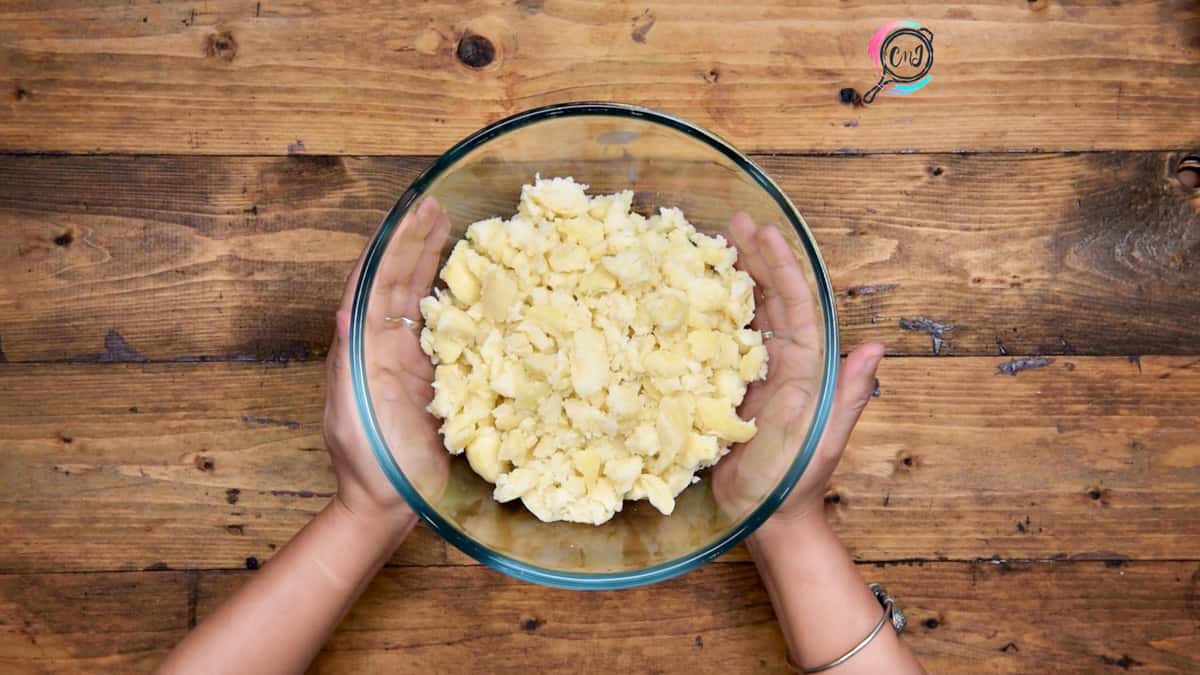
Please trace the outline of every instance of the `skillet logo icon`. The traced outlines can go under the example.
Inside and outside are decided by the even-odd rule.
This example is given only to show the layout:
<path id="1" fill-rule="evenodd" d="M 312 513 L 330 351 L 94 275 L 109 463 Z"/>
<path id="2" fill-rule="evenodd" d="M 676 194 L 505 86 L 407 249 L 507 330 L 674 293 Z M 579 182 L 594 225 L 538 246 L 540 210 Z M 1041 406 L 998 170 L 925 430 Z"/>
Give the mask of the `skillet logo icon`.
<path id="1" fill-rule="evenodd" d="M 872 104 L 879 92 L 892 85 L 888 93 L 895 95 L 909 95 L 925 87 L 931 80 L 930 72 L 934 59 L 932 31 L 913 21 L 893 21 L 879 28 L 871 39 L 868 52 L 881 74 L 878 83 L 861 98 L 864 104 Z"/>

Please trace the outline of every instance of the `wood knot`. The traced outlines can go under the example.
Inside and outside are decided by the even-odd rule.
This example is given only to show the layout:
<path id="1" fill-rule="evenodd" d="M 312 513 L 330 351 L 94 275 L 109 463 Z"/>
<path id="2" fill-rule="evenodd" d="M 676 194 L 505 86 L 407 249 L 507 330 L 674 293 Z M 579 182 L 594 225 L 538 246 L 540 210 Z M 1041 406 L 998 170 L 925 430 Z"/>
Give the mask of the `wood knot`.
<path id="1" fill-rule="evenodd" d="M 56 246 L 65 247 L 70 245 L 73 241 L 73 235 L 68 231 L 58 236 L 54 239 L 54 243 Z"/>
<path id="2" fill-rule="evenodd" d="M 219 58 L 227 62 L 231 62 L 235 57 L 237 52 L 237 44 L 231 33 L 225 32 L 211 34 L 207 37 L 206 46 L 206 56 L 213 57 Z"/>
<path id="3" fill-rule="evenodd" d="M 30 95 L 30 92 L 21 86 L 17 85 L 13 93 L 13 96 L 16 101 L 23 101 L 28 99 Z"/>
<path id="4" fill-rule="evenodd" d="M 1121 658 L 1116 658 L 1105 655 L 1099 656 L 1101 662 L 1107 665 L 1116 666 L 1124 670 L 1128 670 L 1133 667 L 1144 665 L 1143 663 L 1133 658 L 1126 654 L 1122 654 Z"/>
<path id="5" fill-rule="evenodd" d="M 484 68 L 493 62 L 495 58 L 495 47 L 491 40 L 481 35 L 469 33 L 462 37 L 457 47 L 456 54 L 458 59 L 467 66 L 476 69 Z"/>
<path id="6" fill-rule="evenodd" d="M 645 9 L 641 15 L 633 18 L 632 20 L 631 39 L 635 42 L 641 44 L 646 43 L 646 37 L 656 23 L 656 15 L 649 9 Z"/>
<path id="7" fill-rule="evenodd" d="M 848 87 L 846 88 L 842 88 L 839 92 L 839 100 L 841 103 L 846 105 L 861 106 L 862 102 L 861 96 L 857 90 L 853 88 Z"/>
<path id="8" fill-rule="evenodd" d="M 255 556 L 250 556 L 245 559 L 245 565 L 246 569 L 251 570 L 256 570 L 260 568 L 260 562 Z"/>

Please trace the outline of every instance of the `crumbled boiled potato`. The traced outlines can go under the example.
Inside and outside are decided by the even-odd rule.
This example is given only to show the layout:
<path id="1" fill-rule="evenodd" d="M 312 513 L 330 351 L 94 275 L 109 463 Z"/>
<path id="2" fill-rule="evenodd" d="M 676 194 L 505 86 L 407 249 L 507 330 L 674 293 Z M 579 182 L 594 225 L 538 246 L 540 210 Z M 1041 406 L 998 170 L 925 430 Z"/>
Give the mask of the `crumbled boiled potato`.
<path id="1" fill-rule="evenodd" d="M 746 327 L 754 315 L 753 280 L 734 266 L 737 254 L 721 237 L 698 233 L 677 208 L 664 208 L 648 218 L 631 211 L 632 192 L 591 197 L 571 178 L 538 179 L 523 187 L 518 213 L 508 220 L 493 218 L 472 224 L 439 272 L 445 286 L 419 303 L 426 325 L 419 342 L 435 364 L 434 397 L 428 410 L 441 419 L 445 447 L 453 454 L 465 453 L 474 472 L 495 485 L 494 498 L 503 503 L 518 498 L 541 520 L 602 524 L 622 508 L 624 499 L 646 499 L 663 514 L 672 513 L 676 496 L 695 480 L 695 472 L 716 463 L 734 442 L 747 442 L 756 432 L 755 424 L 736 415 L 749 382 L 766 378 L 767 354 L 760 332 Z"/>

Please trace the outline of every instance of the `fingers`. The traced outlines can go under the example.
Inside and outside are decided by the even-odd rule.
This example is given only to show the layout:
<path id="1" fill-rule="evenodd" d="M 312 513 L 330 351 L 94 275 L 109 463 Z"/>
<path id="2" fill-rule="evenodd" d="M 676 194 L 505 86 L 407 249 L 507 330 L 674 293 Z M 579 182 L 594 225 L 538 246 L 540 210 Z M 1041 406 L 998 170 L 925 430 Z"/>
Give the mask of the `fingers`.
<path id="1" fill-rule="evenodd" d="M 419 223 L 421 219 L 417 216 L 425 209 L 432 209 L 437 208 L 437 203 L 431 198 L 427 198 L 415 211 L 410 211 L 405 215 L 393 236 L 393 240 L 389 246 L 403 252 L 412 247 L 399 245 L 406 243 L 405 238 L 414 236 L 419 227 L 409 227 L 414 223 Z M 341 309 L 349 310 L 352 304 L 354 294 L 370 244 L 378 230 L 368 238 L 368 246 L 365 246 L 350 274 L 347 278 L 340 305 Z M 405 268 L 402 264 L 397 266 L 387 265 L 382 265 L 374 283 L 374 288 L 379 289 L 387 286 L 381 282 L 387 281 L 385 274 L 390 271 L 394 274 Z M 413 266 L 410 261 L 407 267 Z M 418 253 L 413 253 L 414 259 Z"/>
<path id="2" fill-rule="evenodd" d="M 371 321 L 382 323 L 382 316 L 401 316 L 408 304 L 411 284 L 417 266 L 429 245 L 430 234 L 436 225 L 444 219 L 445 215 L 437 201 L 431 197 L 426 197 L 417 208 L 404 216 L 393 235 L 382 258 L 372 286 Z"/>
<path id="3" fill-rule="evenodd" d="M 407 316 L 418 319 L 417 306 L 421 294 L 431 285 L 441 250 L 449 234 L 449 218 L 434 198 L 427 196 L 415 210 L 410 210 L 399 223 L 387 248 L 389 254 L 384 256 L 372 284 L 372 299 L 366 324 L 370 348 L 401 362 L 400 369 L 422 380 L 432 379 L 432 372 L 427 360 L 419 358 L 420 349 L 416 334 L 402 326 L 384 321 L 383 316 Z M 354 295 L 369 246 L 364 250 L 347 280 L 337 318 L 337 329 L 327 357 L 327 377 L 330 387 L 340 387 L 349 383 L 348 338 L 351 309 Z"/>
<path id="4" fill-rule="evenodd" d="M 768 278 L 766 264 L 762 257 L 758 237 L 759 228 L 746 212 L 738 212 L 733 216 L 729 229 L 729 237 L 738 250 L 737 267 L 748 273 L 756 283 L 757 296 L 764 299 L 758 307 L 751 325 L 755 329 L 762 330 L 770 327 L 770 309 L 765 306 L 765 291 Z"/>
<path id="5" fill-rule="evenodd" d="M 769 317 L 773 323 L 770 327 L 778 333 L 783 332 L 794 342 L 806 347 L 816 347 L 818 343 L 817 336 L 817 325 L 814 300 L 803 271 L 790 246 L 780 231 L 774 227 L 759 228 L 757 237 L 767 269 L 767 288 Z M 772 295 L 775 302 L 771 302 Z"/>
<path id="6" fill-rule="evenodd" d="M 419 251 L 408 278 L 396 285 L 392 290 L 387 315 L 392 316 L 407 316 L 414 319 L 419 319 L 419 301 L 429 290 L 433 283 L 443 248 L 449 236 L 450 222 L 447 215 L 430 196 L 425 203 L 433 205 L 431 213 L 427 216 L 431 222 L 430 229 L 420 242 L 413 242 L 412 246 Z"/>
<path id="7" fill-rule="evenodd" d="M 840 374 L 831 415 L 816 454 L 823 461 L 837 463 L 862 412 L 870 400 L 874 385 L 876 371 L 884 353 L 884 345 L 874 342 L 868 342 L 858 347 L 846 357 Z"/>
<path id="8" fill-rule="evenodd" d="M 397 241 L 389 246 L 389 251 L 397 249 L 384 264 L 387 269 L 373 283 L 380 293 L 370 305 L 367 326 L 369 348 L 380 356 L 372 362 L 372 377 L 387 371 L 403 381 L 411 377 L 417 380 L 405 385 L 418 387 L 433 378 L 432 366 L 421 351 L 417 332 L 395 322 L 387 321 L 385 317 L 405 317 L 420 320 L 419 302 L 432 285 L 443 248 L 449 236 L 450 218 L 433 197 L 427 197 L 416 212 L 413 219 L 406 218 L 396 235 Z"/>
<path id="9" fill-rule="evenodd" d="M 747 213 L 739 212 L 732 217 L 729 229 L 730 239 L 739 250 L 738 265 L 753 277 L 764 298 L 751 326 L 760 330 L 768 328 L 802 346 L 811 349 L 818 346 L 818 323 L 814 299 L 802 268 L 786 239 L 777 227 L 769 226 L 757 227 Z"/>

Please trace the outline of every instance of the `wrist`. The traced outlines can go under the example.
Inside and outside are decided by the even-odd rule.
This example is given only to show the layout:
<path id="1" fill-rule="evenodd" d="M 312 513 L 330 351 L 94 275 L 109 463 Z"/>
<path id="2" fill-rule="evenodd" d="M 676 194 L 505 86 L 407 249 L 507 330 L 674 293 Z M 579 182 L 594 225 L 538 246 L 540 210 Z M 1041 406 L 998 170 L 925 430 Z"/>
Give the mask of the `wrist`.
<path id="1" fill-rule="evenodd" d="M 773 548 L 781 546 L 790 547 L 802 542 L 823 539 L 833 536 L 833 531 L 822 513 L 802 512 L 798 513 L 778 512 L 769 517 L 749 538 L 759 547 L 765 546 Z"/>
<path id="2" fill-rule="evenodd" d="M 776 576 L 786 569 L 792 583 L 805 584 L 811 582 L 819 583 L 832 561 L 838 560 L 846 555 L 845 549 L 823 514 L 803 517 L 773 516 L 747 540 L 748 549 L 761 574 L 768 576 Z"/>
<path id="3" fill-rule="evenodd" d="M 402 500 L 395 504 L 380 504 L 370 500 L 358 499 L 339 491 L 331 501 L 331 507 L 339 513 L 339 519 L 344 525 L 370 538 L 387 540 L 398 546 L 416 524 L 417 517 L 414 511 Z"/>

